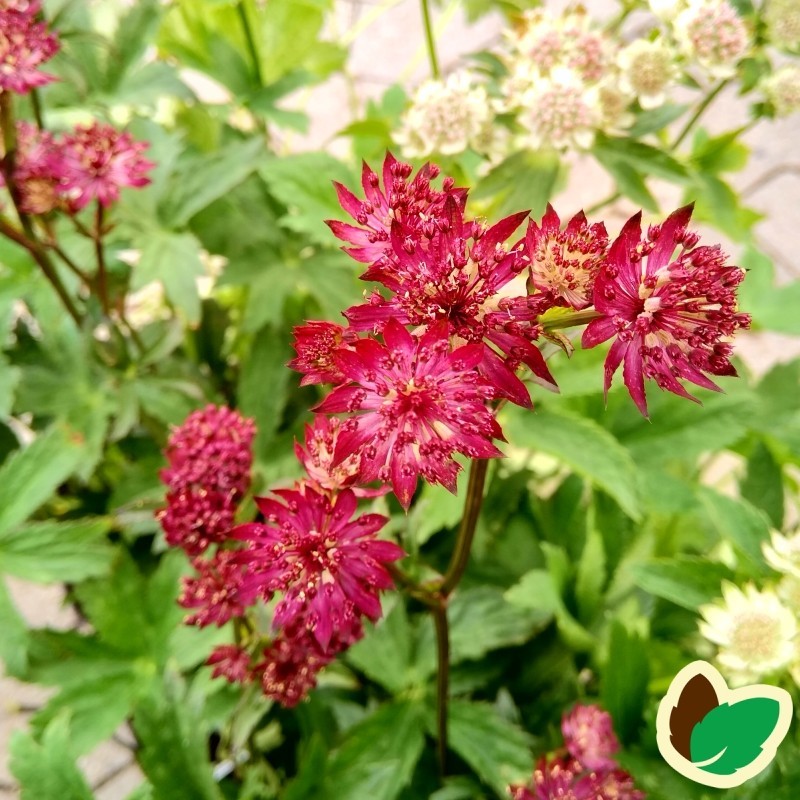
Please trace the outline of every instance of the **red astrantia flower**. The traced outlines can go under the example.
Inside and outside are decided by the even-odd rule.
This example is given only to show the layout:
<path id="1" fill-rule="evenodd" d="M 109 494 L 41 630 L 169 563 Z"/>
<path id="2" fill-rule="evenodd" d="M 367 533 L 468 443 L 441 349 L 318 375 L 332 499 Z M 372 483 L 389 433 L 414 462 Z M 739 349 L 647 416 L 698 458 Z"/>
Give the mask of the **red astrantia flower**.
<path id="1" fill-rule="evenodd" d="M 204 664 L 213 667 L 212 678 L 223 677 L 230 682 L 242 684 L 247 683 L 252 679 L 251 659 L 247 651 L 236 645 L 220 645 L 215 648 Z"/>
<path id="2" fill-rule="evenodd" d="M 96 198 L 102 206 L 108 206 L 118 200 L 121 187 L 141 187 L 150 183 L 147 173 L 155 166 L 141 154 L 150 146 L 144 142 L 137 142 L 127 133 L 118 131 L 110 125 L 95 122 L 87 126 L 78 126 L 73 133 L 64 138 L 66 173 L 64 189 L 69 192 L 73 209 L 80 210 Z"/>
<path id="3" fill-rule="evenodd" d="M 426 230 L 429 234 L 434 231 L 443 213 L 446 199 L 450 196 L 463 207 L 466 200 L 466 190 L 453 188 L 453 179 L 446 179 L 442 190 L 433 189 L 430 182 L 439 175 L 439 167 L 427 163 L 410 181 L 412 166 L 398 161 L 388 152 L 382 169 L 383 189 L 379 176 L 364 162 L 362 170 L 362 186 L 366 198 L 363 202 L 339 182 L 334 183 L 341 206 L 361 227 L 329 219 L 327 223 L 336 237 L 355 246 L 344 249 L 354 258 L 361 263 L 380 264 L 393 257 L 389 231 L 394 223 L 401 225 L 405 236 L 416 237 Z"/>
<path id="4" fill-rule="evenodd" d="M 57 207 L 59 203 L 60 184 L 64 174 L 63 151 L 52 135 L 23 120 L 16 124 L 17 134 L 17 147 L 15 157 L 13 179 L 15 187 L 18 192 L 21 210 L 28 214 L 45 214 Z M 0 173 L 0 186 L 6 185 L 3 177 Z"/>
<path id="5" fill-rule="evenodd" d="M 589 800 L 645 800 L 646 795 L 643 791 L 636 789 L 631 775 L 625 771 L 617 768 L 612 770 L 588 774 L 579 779 L 576 785 L 578 797 L 585 797 Z"/>
<path id="6" fill-rule="evenodd" d="M 578 794 L 575 788 L 576 778 L 581 769 L 576 769 L 566 760 L 557 758 L 548 762 L 545 758 L 541 758 L 537 764 L 531 782 L 526 786 L 519 785 L 508 787 L 513 800 L 595 800 L 595 798 L 585 794 Z"/>
<path id="7" fill-rule="evenodd" d="M 352 350 L 337 353 L 337 364 L 351 383 L 335 389 L 316 409 L 323 413 L 360 413 L 341 424 L 334 460 L 337 464 L 357 452 L 361 457 L 361 480 L 391 482 L 395 493 L 403 506 L 408 509 L 420 475 L 430 482 L 439 483 L 454 491 L 460 466 L 452 459 L 455 452 L 474 458 L 490 458 L 502 456 L 491 440 L 503 436 L 492 412 L 484 403 L 493 393 L 475 369 L 484 357 L 482 344 L 470 344 L 451 351 L 446 324 L 433 325 L 421 336 L 413 336 L 397 320 L 390 320 L 384 328 L 384 345 L 371 338 L 357 341 Z"/>
<path id="8" fill-rule="evenodd" d="M 253 668 L 253 675 L 260 682 L 264 695 L 288 708 L 292 708 L 302 701 L 316 685 L 319 672 L 332 661 L 338 651 L 332 648 L 329 652 L 324 652 L 314 636 L 301 626 L 295 626 L 292 630 L 280 633 L 263 652 L 263 659 Z"/>
<path id="9" fill-rule="evenodd" d="M 182 607 L 196 611 L 185 619 L 186 624 L 202 627 L 213 625 L 222 626 L 231 619 L 242 616 L 248 603 L 242 603 L 242 587 L 244 580 L 244 571 L 236 551 L 219 550 L 210 558 L 198 558 L 192 562 L 197 575 L 183 578 L 183 590 L 178 602 Z"/>
<path id="10" fill-rule="evenodd" d="M 344 347 L 349 347 L 357 338 L 356 332 L 334 323 L 322 321 L 310 321 L 294 328 L 294 347 L 297 355 L 287 366 L 304 374 L 300 386 L 322 383 L 340 384 L 345 378 L 334 361 L 334 353 Z"/>
<path id="11" fill-rule="evenodd" d="M 652 378 L 663 389 L 694 400 L 679 381 L 683 379 L 708 389 L 720 390 L 707 375 L 735 375 L 736 371 L 730 362 L 731 347 L 728 342 L 737 329 L 749 327 L 750 317 L 737 311 L 736 289 L 744 276 L 744 270 L 726 265 L 726 258 L 719 246 L 697 246 L 697 234 L 686 232 L 693 206 L 687 206 L 672 213 L 662 225 L 650 227 L 646 236 L 642 237 L 640 213 L 631 218 L 611 247 L 606 265 L 599 273 L 594 290 L 595 307 L 603 316 L 592 321 L 584 332 L 582 342 L 587 349 L 614 337 L 605 365 L 605 389 L 607 393 L 614 372 L 622 363 L 624 382 L 640 411 L 647 416 L 644 378 Z"/>
<path id="12" fill-rule="evenodd" d="M 606 256 L 608 248 L 608 238 L 603 222 L 589 225 L 583 212 L 576 214 L 562 231 L 560 218 L 549 203 L 540 225 L 533 221 L 529 221 L 526 237 L 526 247 L 529 260 L 529 289 L 545 293 L 555 301 L 581 310 L 592 304 L 592 290 L 594 281 Z"/>
<path id="13" fill-rule="evenodd" d="M 542 333 L 537 318 L 553 303 L 546 297 L 527 297 L 522 273 L 528 265 L 523 246 L 507 247 L 506 242 L 527 216 L 527 211 L 510 216 L 487 229 L 464 218 L 464 210 L 452 198 L 448 198 L 437 224 L 430 232 L 420 231 L 416 238 L 408 236 L 400 222 L 392 223 L 390 239 L 391 255 L 372 267 L 363 277 L 380 282 L 393 292 L 388 298 L 375 291 L 367 303 L 348 309 L 345 314 L 353 329 L 379 331 L 392 318 L 413 327 L 426 326 L 445 320 L 449 336 L 456 342 L 484 342 L 481 369 L 498 394 L 522 405 L 531 406 L 527 390 L 514 373 L 520 363 L 526 364 L 540 383 L 553 390 L 555 383 L 540 351 L 533 343 Z"/>
<path id="14" fill-rule="evenodd" d="M 170 465 L 161 471 L 160 477 L 168 487 L 166 508 L 159 511 L 157 515 L 170 545 L 182 547 L 190 556 L 200 555 L 213 543 L 223 543 L 233 524 L 237 505 L 249 487 L 252 459 L 252 443 L 255 432 L 254 423 L 231 409 L 210 405 L 189 415 L 184 423 L 172 432 L 165 453 Z"/>
<path id="15" fill-rule="evenodd" d="M 284 593 L 274 610 L 273 627 L 277 630 L 304 627 L 310 631 L 324 652 L 328 651 L 335 634 L 338 639 L 351 638 L 360 627 L 358 617 L 361 613 L 374 621 L 381 615 L 379 592 L 393 585 L 385 565 L 403 557 L 403 550 L 392 542 L 377 539 L 376 534 L 388 520 L 379 514 L 368 514 L 352 519 L 358 503 L 355 494 L 347 488 L 334 498 L 309 486 L 275 491 L 272 498 L 255 498 L 266 522 L 241 525 L 232 534 L 249 543 L 249 548 L 238 553 L 240 561 L 246 568 L 244 591 L 248 597 L 270 599 L 275 592 Z"/>
<path id="16" fill-rule="evenodd" d="M 39 67 L 54 56 L 60 47 L 57 37 L 49 31 L 46 24 L 35 19 L 39 9 L 39 3 L 9 2 L 0 2 L 0 91 L 8 91 L 24 95 L 31 90 L 55 80 L 53 76 L 39 71 Z"/>
<path id="17" fill-rule="evenodd" d="M 616 766 L 613 756 L 619 749 L 620 745 L 614 733 L 612 720 L 608 713 L 595 705 L 576 705 L 574 709 L 563 717 L 561 727 L 567 749 L 572 757 L 587 770 L 595 771 L 611 769 Z"/>
<path id="18" fill-rule="evenodd" d="M 337 464 L 333 459 L 342 423 L 340 419 L 319 414 L 315 416 L 313 425 L 305 425 L 305 448 L 295 441 L 295 453 L 308 475 L 304 482 L 318 491 L 325 492 L 335 492 L 349 486 L 358 497 L 373 497 L 385 494 L 388 488 L 372 489 L 354 486 L 361 478 L 361 455 L 355 452 Z"/>

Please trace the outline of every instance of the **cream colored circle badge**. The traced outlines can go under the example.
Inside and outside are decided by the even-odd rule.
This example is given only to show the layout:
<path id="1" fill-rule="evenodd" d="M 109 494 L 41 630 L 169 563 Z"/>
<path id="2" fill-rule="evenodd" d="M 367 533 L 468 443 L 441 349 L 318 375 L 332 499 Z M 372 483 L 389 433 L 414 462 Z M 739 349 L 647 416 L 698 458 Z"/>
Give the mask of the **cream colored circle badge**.
<path id="1" fill-rule="evenodd" d="M 662 756 L 678 773 L 695 782 L 715 788 L 733 788 L 756 776 L 770 764 L 789 729 L 793 713 L 792 701 L 788 692 L 777 687 L 762 684 L 730 689 L 722 676 L 710 663 L 695 661 L 683 668 L 672 682 L 666 695 L 660 703 L 657 715 L 657 743 Z"/>

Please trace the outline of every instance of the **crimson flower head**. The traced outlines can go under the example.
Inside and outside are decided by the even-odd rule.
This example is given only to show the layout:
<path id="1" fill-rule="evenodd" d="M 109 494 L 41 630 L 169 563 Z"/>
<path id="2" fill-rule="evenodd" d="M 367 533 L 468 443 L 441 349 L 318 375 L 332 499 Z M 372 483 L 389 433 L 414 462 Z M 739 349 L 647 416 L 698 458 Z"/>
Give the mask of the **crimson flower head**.
<path id="1" fill-rule="evenodd" d="M 357 337 L 356 332 L 334 323 L 323 321 L 310 321 L 294 328 L 294 347 L 297 355 L 287 366 L 304 374 L 300 386 L 322 383 L 340 383 L 345 379 L 335 362 L 334 353 L 341 348 L 349 346 Z"/>
<path id="2" fill-rule="evenodd" d="M 359 615 L 363 614 L 373 621 L 381 616 L 379 592 L 394 585 L 385 566 L 403 557 L 403 550 L 394 543 L 376 538 L 376 533 L 387 523 L 387 518 L 377 514 L 366 514 L 353 519 L 357 504 L 356 495 L 347 488 L 334 498 L 307 485 L 295 489 L 276 490 L 271 498 L 257 498 L 256 502 L 265 519 L 264 523 L 243 524 L 234 530 L 234 535 L 250 545 L 237 553 L 246 570 L 244 589 L 248 597 L 270 599 L 275 592 L 284 593 L 274 610 L 273 628 L 287 630 L 301 626 L 311 631 L 322 650 L 326 653 L 334 639 L 354 638 L 360 628 Z"/>
<path id="3" fill-rule="evenodd" d="M 571 764 L 568 760 L 557 758 L 547 761 L 543 756 L 536 765 L 531 782 L 527 785 L 517 785 L 509 787 L 512 800 L 595 800 L 595 798 L 584 794 L 578 794 L 575 788 L 576 778 L 581 769 Z"/>
<path id="4" fill-rule="evenodd" d="M 563 717 L 561 727 L 567 749 L 572 757 L 587 770 L 596 771 L 614 768 L 616 764 L 613 756 L 618 751 L 620 746 L 613 729 L 613 724 L 610 714 L 595 705 L 576 705 L 574 709 Z"/>
<path id="5" fill-rule="evenodd" d="M 127 186 L 142 187 L 150 183 L 147 173 L 155 166 L 141 154 L 150 146 L 144 142 L 137 142 L 127 133 L 118 131 L 112 126 L 97 122 L 87 126 L 78 126 L 73 133 L 64 138 L 65 156 L 67 169 L 64 188 L 69 194 L 73 209 L 80 210 L 95 198 L 102 206 L 107 207 L 119 199 L 120 189 Z"/>
<path id="6" fill-rule="evenodd" d="M 556 301 L 576 309 L 583 309 L 592 304 L 593 283 L 606 256 L 608 248 L 608 237 L 603 223 L 589 224 L 583 212 L 576 214 L 562 231 L 560 218 L 549 203 L 540 225 L 530 219 L 526 237 L 526 247 L 529 259 L 529 287 L 549 295 Z"/>
<path id="7" fill-rule="evenodd" d="M 457 342 L 481 342 L 485 343 L 481 369 L 498 394 L 527 407 L 530 403 L 527 390 L 514 373 L 520 363 L 526 364 L 539 382 L 550 388 L 556 388 L 540 350 L 532 343 L 542 334 L 537 318 L 550 305 L 549 298 L 528 298 L 522 275 L 528 263 L 522 245 L 508 246 L 506 242 L 524 221 L 527 211 L 512 215 L 488 228 L 465 218 L 463 206 L 448 196 L 435 225 L 409 231 L 399 220 L 391 223 L 389 246 L 382 259 L 374 263 L 361 278 L 382 283 L 391 293 L 387 298 L 375 290 L 366 303 L 348 309 L 345 314 L 353 329 L 379 332 L 391 317 L 414 327 L 446 322 L 449 335 Z"/>
<path id="8" fill-rule="evenodd" d="M 7 91 L 25 95 L 32 89 L 46 84 L 56 79 L 52 76 L 39 71 L 39 67 L 54 56 L 59 49 L 59 43 L 57 37 L 49 31 L 46 24 L 37 20 L 36 16 L 39 10 L 39 3 L 18 1 L 0 0 L 0 92 Z"/>
<path id="9" fill-rule="evenodd" d="M 21 210 L 28 214 L 47 214 L 59 205 L 60 184 L 64 174 L 63 151 L 52 135 L 25 121 L 18 121 L 17 126 L 17 146 L 15 158 L 13 180 L 19 196 Z M 4 177 L 0 174 L 0 187 L 5 185 Z"/>
<path id="10" fill-rule="evenodd" d="M 264 695 L 288 708 L 292 708 L 302 701 L 316 685 L 319 672 L 333 660 L 338 648 L 331 648 L 330 652 L 324 651 L 312 633 L 301 625 L 296 625 L 279 634 L 263 652 L 262 660 L 253 668 L 253 675 L 260 683 Z"/>
<path id="11" fill-rule="evenodd" d="M 209 558 L 196 558 L 192 563 L 196 572 L 195 576 L 183 578 L 183 590 L 178 603 L 183 607 L 195 611 L 185 619 L 186 624 L 204 627 L 211 625 L 222 626 L 231 619 L 242 616 L 246 606 L 241 599 L 241 589 L 244 579 L 244 570 L 234 550 L 218 550 Z"/>
<path id="12" fill-rule="evenodd" d="M 698 235 L 687 231 L 693 206 L 687 206 L 672 213 L 661 226 L 653 226 L 642 236 L 640 212 L 629 220 L 611 247 L 606 265 L 601 269 L 594 287 L 595 309 L 603 315 L 589 324 L 583 334 L 582 345 L 588 348 L 610 339 L 614 339 L 605 363 L 605 389 L 607 394 L 614 373 L 622 364 L 624 382 L 640 411 L 647 416 L 644 378 L 654 379 L 661 388 L 694 400 L 679 381 L 686 380 L 704 388 L 720 391 L 718 386 L 706 375 L 737 375 L 729 359 L 732 351 L 729 341 L 737 329 L 749 327 L 750 317 L 737 311 L 736 289 L 744 277 L 744 270 L 726 264 L 726 257 L 719 246 L 697 246 Z"/>
<path id="13" fill-rule="evenodd" d="M 213 667 L 212 678 L 223 677 L 231 683 L 248 683 L 252 677 L 250 653 L 236 645 L 220 645 L 215 648 L 205 662 L 207 666 Z"/>
<path id="14" fill-rule="evenodd" d="M 388 489 L 371 489 L 355 486 L 361 479 L 361 457 L 359 453 L 354 453 L 338 463 L 333 459 L 342 425 L 342 421 L 338 418 L 317 414 L 312 425 L 305 425 L 305 448 L 296 442 L 295 447 L 296 456 L 306 470 L 307 476 L 305 483 L 320 491 L 334 492 L 351 486 L 357 497 L 374 497 L 385 493 Z"/>
<path id="15" fill-rule="evenodd" d="M 343 209 L 357 222 L 358 226 L 334 220 L 326 221 L 336 237 L 352 245 L 344 250 L 361 263 L 381 263 L 391 256 L 390 230 L 396 221 L 408 235 L 415 236 L 424 231 L 432 234 L 443 215 L 446 199 L 451 196 L 463 207 L 467 191 L 453 188 L 453 179 L 446 179 L 442 190 L 433 189 L 431 181 L 439 175 L 439 167 L 427 163 L 411 180 L 412 166 L 398 161 L 387 151 L 382 170 L 383 188 L 379 176 L 364 162 L 362 170 L 362 186 L 366 199 L 362 201 L 340 183 L 334 182 L 339 201 Z"/>
<path id="16" fill-rule="evenodd" d="M 182 425 L 172 431 L 165 453 L 169 466 L 160 472 L 161 479 L 167 486 L 167 507 L 157 512 L 169 545 L 181 547 L 192 557 L 205 551 L 211 544 L 224 542 L 233 525 L 236 508 L 249 486 L 252 461 L 252 444 L 255 433 L 254 423 L 231 409 L 209 405 L 205 409 L 192 412 Z"/>
<path id="17" fill-rule="evenodd" d="M 402 505 L 408 509 L 420 475 L 431 483 L 439 483 L 454 491 L 460 466 L 452 457 L 457 452 L 472 458 L 491 458 L 503 455 L 491 441 L 502 435 L 493 413 L 484 403 L 493 393 L 476 369 L 483 356 L 482 344 L 469 344 L 452 351 L 445 323 L 432 326 L 420 336 L 414 336 L 396 320 L 390 319 L 384 329 L 384 345 L 372 338 L 358 340 L 351 349 L 337 353 L 337 363 L 349 382 L 333 390 L 316 410 L 323 413 L 355 414 L 341 424 L 333 462 L 338 464 L 357 452 L 361 458 L 361 481 L 367 483 L 374 480 L 389 481 Z"/>

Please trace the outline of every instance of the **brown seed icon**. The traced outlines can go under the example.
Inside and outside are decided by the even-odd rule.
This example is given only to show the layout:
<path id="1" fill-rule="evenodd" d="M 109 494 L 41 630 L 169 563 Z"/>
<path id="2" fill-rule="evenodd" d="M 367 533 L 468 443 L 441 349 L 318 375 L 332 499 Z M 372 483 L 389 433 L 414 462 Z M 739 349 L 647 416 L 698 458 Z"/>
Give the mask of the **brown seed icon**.
<path id="1" fill-rule="evenodd" d="M 716 691 L 708 679 L 703 674 L 698 674 L 685 685 L 677 703 L 671 712 L 669 720 L 670 738 L 674 749 L 688 760 L 691 760 L 690 747 L 691 734 L 695 726 L 699 722 L 713 709 L 719 705 L 719 701 Z"/>

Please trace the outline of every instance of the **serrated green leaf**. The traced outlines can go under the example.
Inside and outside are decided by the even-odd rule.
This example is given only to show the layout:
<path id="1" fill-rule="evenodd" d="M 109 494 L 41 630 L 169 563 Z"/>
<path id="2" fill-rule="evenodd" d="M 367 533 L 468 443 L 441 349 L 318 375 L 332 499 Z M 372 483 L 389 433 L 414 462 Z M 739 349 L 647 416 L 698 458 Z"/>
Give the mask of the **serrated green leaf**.
<path id="1" fill-rule="evenodd" d="M 732 704 L 724 703 L 711 710 L 692 730 L 690 741 L 691 761 L 696 762 L 706 762 L 718 755 L 717 759 L 700 767 L 705 771 L 720 775 L 730 775 L 751 763 L 761 754 L 763 745 L 777 725 L 780 715 L 780 704 L 773 698 L 754 697 L 740 700 Z"/>
<path id="2" fill-rule="evenodd" d="M 243 414 L 255 420 L 257 432 L 254 448 L 255 458 L 267 461 L 270 456 L 270 445 L 281 424 L 282 414 L 287 399 L 289 383 L 296 376 L 286 365 L 292 356 L 287 331 L 268 325 L 261 329 L 252 342 L 248 357 L 244 359 L 238 387 L 240 409 Z"/>
<path id="3" fill-rule="evenodd" d="M 138 703 L 133 715 L 133 726 L 141 745 L 137 753 L 137 760 L 152 786 L 154 800 L 221 800 L 222 795 L 214 779 L 208 757 L 208 747 L 197 697 L 187 695 L 185 686 L 179 676 L 169 673 L 164 676 L 163 685 L 158 685 Z"/>
<path id="4" fill-rule="evenodd" d="M 171 188 L 161 207 L 161 215 L 165 227 L 177 229 L 187 224 L 191 218 L 215 201 L 230 192 L 245 180 L 257 167 L 265 150 L 263 142 L 257 137 L 241 142 L 228 143 L 217 153 L 210 155 L 206 154 L 187 161 L 171 178 Z"/>
<path id="5" fill-rule="evenodd" d="M 744 558 L 743 566 L 756 575 L 764 575 L 768 571 L 762 556 L 762 544 L 769 541 L 770 533 L 770 526 L 766 515 L 745 500 L 732 498 L 721 494 L 708 487 L 700 487 L 699 496 L 709 518 L 722 539 L 730 541 Z"/>
<path id="6" fill-rule="evenodd" d="M 635 138 L 660 131 L 687 111 L 690 106 L 683 104 L 666 103 L 659 107 L 640 112 L 633 126 L 626 131 L 628 135 Z"/>
<path id="7" fill-rule="evenodd" d="M 772 260 L 749 244 L 744 250 L 738 261 L 739 265 L 748 271 L 739 291 L 739 300 L 741 308 L 746 310 L 752 317 L 755 328 L 793 335 L 800 335 L 800 316 L 795 312 L 800 305 L 800 281 L 795 281 L 778 287 L 775 282 L 775 269 Z"/>
<path id="8" fill-rule="evenodd" d="M 104 574 L 110 568 L 114 551 L 104 536 L 110 527 L 110 520 L 104 518 L 98 519 L 85 518 L 80 520 L 59 522 L 51 521 L 29 524 L 0 534 L 0 571 L 37 582 L 73 582 Z"/>
<path id="9" fill-rule="evenodd" d="M 599 613 L 602 606 L 602 594 L 606 579 L 606 561 L 605 550 L 601 534 L 594 524 L 593 513 L 587 520 L 586 540 L 577 569 L 575 588 L 575 597 L 577 602 L 579 618 L 588 624 Z"/>
<path id="10" fill-rule="evenodd" d="M 421 721 L 422 709 L 415 703 L 408 701 L 396 701 L 383 706 L 349 731 L 343 744 L 329 759 L 326 779 L 327 797 L 338 800 L 394 800 L 410 780 L 425 743 Z"/>
<path id="11" fill-rule="evenodd" d="M 0 576 L 0 629 L 2 633 L 0 637 L 0 658 L 5 666 L 6 672 L 13 676 L 20 676 L 24 674 L 28 661 L 29 635 L 27 625 L 15 606 L 7 587 L 4 577 Z"/>
<path id="12" fill-rule="evenodd" d="M 10 765 L 11 771 L 20 783 L 21 800 L 93 800 L 93 795 L 84 777 L 76 766 L 73 754 L 68 715 L 61 715 L 50 723 L 44 732 L 40 744 L 29 733 L 16 732 L 11 740 L 10 749 L 11 760 Z"/>
<path id="13" fill-rule="evenodd" d="M 451 664 L 478 659 L 495 649 L 523 644 L 545 627 L 553 618 L 553 609 L 533 607 L 510 603 L 504 596 L 502 591 L 493 587 L 483 586 L 459 591 L 453 597 L 448 606 L 448 616 L 450 631 Z M 417 646 L 417 669 L 424 677 L 433 674 L 436 669 L 436 650 L 433 626 L 430 618 L 425 618 Z"/>
<path id="14" fill-rule="evenodd" d="M 273 195 L 286 205 L 288 212 L 279 221 L 290 230 L 310 236 L 314 241 L 324 245 L 333 246 L 337 241 L 325 223 L 325 219 L 343 219 L 347 216 L 339 205 L 332 181 L 336 180 L 352 187 L 355 182 L 353 176 L 344 164 L 329 154 L 318 152 L 310 152 L 281 157 L 272 157 L 264 162 L 259 171 Z"/>
<path id="15" fill-rule="evenodd" d="M 413 683 L 414 677 L 410 668 L 410 661 L 412 646 L 411 630 L 404 602 L 399 597 L 394 606 L 375 626 L 368 629 L 364 638 L 347 651 L 347 661 L 392 693 L 397 694 Z"/>
<path id="16" fill-rule="evenodd" d="M 625 138 L 614 138 L 600 135 L 596 138 L 593 148 L 594 154 L 605 161 L 613 160 L 627 164 L 643 174 L 657 176 L 676 183 L 685 183 L 689 181 L 689 174 L 684 166 L 672 156 L 662 150 L 652 146 Z"/>
<path id="17" fill-rule="evenodd" d="M 607 431 L 591 420 L 563 410 L 538 409 L 535 414 L 516 408 L 508 410 L 504 428 L 509 441 L 515 445 L 546 453 L 555 457 L 613 497 L 630 517 L 638 520 L 641 516 L 639 499 L 636 490 L 636 467 L 628 451 Z"/>
<path id="18" fill-rule="evenodd" d="M 57 423 L 40 435 L 28 446 L 9 457 L 0 469 L 0 532 L 5 532 L 23 522 L 52 495 L 56 488 L 66 480 L 79 466 L 83 453 L 80 436 L 65 426 Z"/>
<path id="19" fill-rule="evenodd" d="M 487 212 L 496 217 L 500 217 L 530 208 L 533 217 L 538 217 L 542 215 L 555 189 L 561 166 L 559 156 L 553 151 L 524 151 L 514 153 L 494 168 L 479 182 L 470 195 L 471 199 L 486 201 Z"/>
<path id="20" fill-rule="evenodd" d="M 769 447 L 762 441 L 758 441 L 747 461 L 747 472 L 740 486 L 742 497 L 749 502 L 766 513 L 775 528 L 782 529 L 784 516 L 784 496 L 783 475 L 781 467 Z"/>
<path id="21" fill-rule="evenodd" d="M 734 574 L 727 566 L 701 558 L 682 556 L 674 559 L 656 560 L 633 565 L 632 570 L 635 583 L 643 590 L 657 597 L 665 599 L 694 612 L 701 605 L 709 603 L 718 597 L 721 583 L 726 580 L 733 580 Z"/>
<path id="22" fill-rule="evenodd" d="M 647 698 L 647 686 L 649 678 L 649 665 L 645 640 L 637 634 L 630 631 L 618 620 L 612 622 L 608 651 L 609 655 L 603 670 L 602 691 L 603 704 L 612 715 L 615 731 L 623 742 L 628 743 L 632 741 L 641 723 L 645 702 Z"/>
<path id="23" fill-rule="evenodd" d="M 200 321 L 201 305 L 196 281 L 197 277 L 204 274 L 205 268 L 200 258 L 200 243 L 192 233 L 177 233 L 159 229 L 146 231 L 140 259 L 133 273 L 133 288 L 137 289 L 153 281 L 161 282 L 169 300 L 186 315 L 187 320 L 191 325 Z"/>
<path id="24" fill-rule="evenodd" d="M 469 765 L 485 784 L 492 788 L 498 798 L 508 798 L 507 789 L 511 783 L 523 782 L 529 779 L 533 763 L 532 738 L 517 726 L 500 716 L 493 706 L 485 704 L 451 701 L 448 714 L 450 747 Z M 428 717 L 429 728 L 433 734 L 433 714 Z"/>

